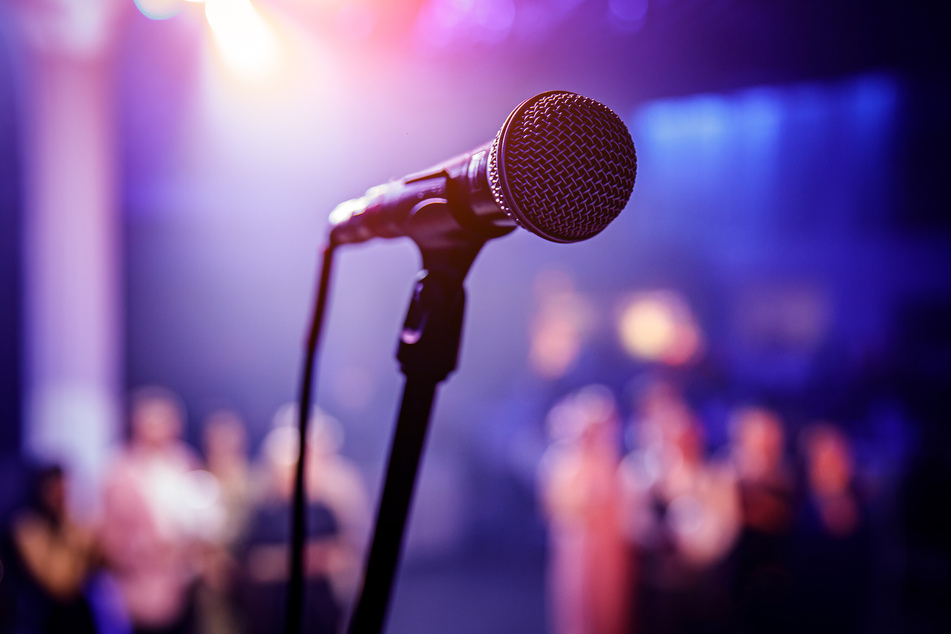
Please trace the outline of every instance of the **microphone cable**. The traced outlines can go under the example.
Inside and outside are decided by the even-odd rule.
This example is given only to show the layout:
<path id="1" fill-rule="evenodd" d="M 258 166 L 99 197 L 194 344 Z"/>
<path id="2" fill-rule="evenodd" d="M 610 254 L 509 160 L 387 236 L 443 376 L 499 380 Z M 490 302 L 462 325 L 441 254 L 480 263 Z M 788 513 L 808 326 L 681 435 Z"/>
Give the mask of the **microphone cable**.
<path id="1" fill-rule="evenodd" d="M 295 474 L 292 508 L 289 565 L 290 572 L 286 598 L 285 634 L 301 634 L 304 608 L 304 574 L 303 557 L 306 538 L 306 501 L 304 472 L 311 403 L 315 392 L 314 383 L 316 359 L 325 316 L 328 292 L 336 244 L 330 240 L 324 245 L 315 304 L 305 344 L 305 351 L 301 376 L 298 407 L 299 439 L 298 456 Z"/>

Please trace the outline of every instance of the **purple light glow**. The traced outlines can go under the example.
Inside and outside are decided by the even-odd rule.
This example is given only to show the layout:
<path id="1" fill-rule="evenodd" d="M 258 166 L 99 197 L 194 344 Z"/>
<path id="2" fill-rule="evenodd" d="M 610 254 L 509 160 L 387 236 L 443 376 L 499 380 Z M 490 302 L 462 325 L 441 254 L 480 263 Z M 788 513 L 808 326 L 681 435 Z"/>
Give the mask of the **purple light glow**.
<path id="1" fill-rule="evenodd" d="M 509 35 L 516 18 L 516 9 L 514 0 L 431 0 L 420 9 L 415 28 L 417 45 L 424 51 L 443 48 L 453 43 L 472 42 L 483 44 L 496 44 L 502 41 Z"/>
<path id="2" fill-rule="evenodd" d="M 640 23 L 644 20 L 648 10 L 648 0 L 609 0 L 609 8 L 613 16 L 619 20 L 626 23 Z"/>

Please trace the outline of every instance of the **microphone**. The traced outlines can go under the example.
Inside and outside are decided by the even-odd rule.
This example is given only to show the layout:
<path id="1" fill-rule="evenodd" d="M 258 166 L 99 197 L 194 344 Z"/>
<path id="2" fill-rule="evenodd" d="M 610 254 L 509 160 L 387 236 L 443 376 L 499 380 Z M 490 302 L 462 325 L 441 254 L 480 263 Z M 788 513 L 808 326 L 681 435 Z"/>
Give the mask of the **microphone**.
<path id="1" fill-rule="evenodd" d="M 412 237 L 420 246 L 438 247 L 455 245 L 459 240 L 486 240 L 504 235 L 520 226 L 552 242 L 567 243 L 585 240 L 601 232 L 625 208 L 633 189 L 636 173 L 636 153 L 630 133 L 621 119 L 608 107 L 592 99 L 562 90 L 538 94 L 520 104 L 508 117 L 493 140 L 476 149 L 421 172 L 369 189 L 362 197 L 339 204 L 330 215 L 330 242 L 335 245 L 358 243 L 374 238 Z"/>

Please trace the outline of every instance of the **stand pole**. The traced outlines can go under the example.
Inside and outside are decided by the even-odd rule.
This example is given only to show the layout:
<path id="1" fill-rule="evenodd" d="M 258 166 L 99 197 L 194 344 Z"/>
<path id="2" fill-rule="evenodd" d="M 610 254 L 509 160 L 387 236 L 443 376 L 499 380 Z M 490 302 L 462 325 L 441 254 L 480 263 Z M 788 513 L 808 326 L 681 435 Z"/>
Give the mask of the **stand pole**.
<path id="1" fill-rule="evenodd" d="M 387 468 L 386 478 L 377 516 L 373 540 L 367 560 L 362 590 L 348 628 L 349 634 L 379 634 L 383 629 L 400 554 L 405 525 L 437 387 L 456 367 L 461 336 L 465 297 L 462 283 L 483 242 L 454 243 L 451 248 L 429 249 L 421 247 L 424 268 L 419 277 L 407 315 L 397 353 L 406 382 Z"/>
<path id="2" fill-rule="evenodd" d="M 372 545 L 367 561 L 364 585 L 350 625 L 350 633 L 369 633 L 382 631 L 401 548 L 403 533 L 414 487 L 419 462 L 426 436 L 429 418 L 435 394 L 436 383 L 407 378 L 386 476 L 386 480 L 379 508 Z"/>

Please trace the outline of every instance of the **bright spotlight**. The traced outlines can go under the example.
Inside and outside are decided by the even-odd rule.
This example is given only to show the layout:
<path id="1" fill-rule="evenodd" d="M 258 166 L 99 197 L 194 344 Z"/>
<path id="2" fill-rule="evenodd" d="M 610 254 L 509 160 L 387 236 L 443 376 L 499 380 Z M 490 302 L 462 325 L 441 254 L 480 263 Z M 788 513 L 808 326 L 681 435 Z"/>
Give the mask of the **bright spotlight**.
<path id="1" fill-rule="evenodd" d="M 206 18 L 213 33 L 218 50 L 224 62 L 235 74 L 248 79 L 261 79 L 270 75 L 277 69 L 281 61 L 282 51 L 281 43 L 273 28 L 251 3 L 250 0 L 206 0 L 205 7 Z"/>

